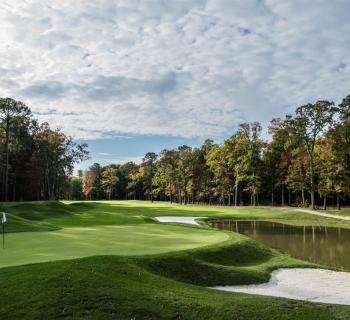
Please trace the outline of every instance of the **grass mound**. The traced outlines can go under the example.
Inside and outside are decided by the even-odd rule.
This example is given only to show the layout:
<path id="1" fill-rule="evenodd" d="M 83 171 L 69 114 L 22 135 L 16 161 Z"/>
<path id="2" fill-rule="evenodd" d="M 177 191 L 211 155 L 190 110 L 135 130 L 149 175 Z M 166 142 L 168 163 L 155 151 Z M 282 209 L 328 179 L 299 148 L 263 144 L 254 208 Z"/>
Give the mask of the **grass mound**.
<path id="1" fill-rule="evenodd" d="M 189 256 L 174 256 L 172 257 L 162 257 L 155 259 L 144 261 L 141 264 L 148 270 L 153 273 L 179 281 L 191 284 L 206 286 L 214 286 L 226 284 L 246 284 L 263 282 L 269 280 L 269 274 L 261 273 L 251 270 L 235 268 L 230 268 L 220 265 L 209 264 Z"/>
<path id="2" fill-rule="evenodd" d="M 58 202 L 42 202 L 40 203 L 6 203 L 5 208 L 7 216 L 7 221 L 5 231 L 6 233 L 29 232 L 48 231 L 57 230 L 58 227 L 46 223 L 42 223 L 42 220 L 49 214 L 57 211 L 53 211 L 53 208 L 57 209 L 66 206 Z M 58 211 L 58 214 L 62 214 L 62 211 Z"/>
<path id="3" fill-rule="evenodd" d="M 61 202 L 55 201 L 43 201 L 41 202 L 28 202 L 10 203 L 6 203 L 5 208 L 7 215 L 7 221 L 5 231 L 7 233 L 27 232 L 50 231 L 59 229 L 60 227 L 49 223 L 45 219 L 70 216 L 74 214 L 75 210 L 69 206 Z"/>
<path id="4" fill-rule="evenodd" d="M 198 251 L 192 255 L 196 258 L 202 260 L 206 262 L 219 264 L 224 265 L 246 266 L 259 264 L 263 263 L 267 261 L 276 255 L 276 253 L 268 248 L 255 242 L 249 240 L 239 234 L 235 235 L 236 241 L 235 243 L 229 246 L 222 246 L 213 248 L 209 250 L 203 251 Z"/>
<path id="5" fill-rule="evenodd" d="M 73 215 L 76 211 L 73 206 L 68 205 L 58 201 L 42 201 L 38 202 L 23 202 L 16 204 L 10 204 L 7 209 L 14 214 L 22 218 L 33 221 L 42 221 L 49 218 L 53 218 L 58 217 L 60 218 Z"/>
<path id="6" fill-rule="evenodd" d="M 17 216 L 13 214 L 7 214 L 7 221 L 5 231 L 7 233 L 27 232 L 31 232 L 50 231 L 55 230 L 59 228 L 57 228 L 53 226 L 37 223 L 37 222 L 25 219 Z"/>
<path id="7" fill-rule="evenodd" d="M 151 272 L 170 278 L 187 283 L 205 286 L 230 285 L 240 285 L 267 282 L 270 277 L 270 272 L 275 269 L 285 267 L 303 267 L 312 265 L 289 257 L 269 248 L 259 244 L 241 235 L 236 234 L 232 234 L 230 243 L 178 253 L 174 253 L 160 256 L 146 258 L 142 258 L 138 263 Z"/>
<path id="8" fill-rule="evenodd" d="M 275 319 L 285 320 L 290 319 L 316 319 L 320 320 L 339 319 L 345 319 L 350 312 L 350 307 L 328 305 L 293 301 L 285 299 L 226 293 L 175 281 L 152 273 L 141 266 L 132 259 L 109 256 L 101 256 L 74 260 L 54 262 L 0 269 L 0 278 L 1 282 L 0 291 L 0 320 L 12 319 L 120 319 L 175 319 L 179 315 L 184 319 L 196 320 L 205 319 L 217 320 L 246 319 L 258 320 Z"/>

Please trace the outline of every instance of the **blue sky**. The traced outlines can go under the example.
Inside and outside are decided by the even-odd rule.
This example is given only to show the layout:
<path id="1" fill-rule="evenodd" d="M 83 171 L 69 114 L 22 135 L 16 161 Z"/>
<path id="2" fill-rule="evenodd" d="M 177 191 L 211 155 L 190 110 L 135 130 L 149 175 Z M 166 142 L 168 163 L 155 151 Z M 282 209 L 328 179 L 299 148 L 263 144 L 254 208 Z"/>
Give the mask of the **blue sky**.
<path id="1" fill-rule="evenodd" d="M 193 139 L 177 137 L 159 136 L 147 136 L 143 135 L 141 136 L 137 136 L 121 137 L 112 139 L 90 140 L 83 140 L 78 142 L 83 142 L 88 143 L 91 159 L 77 165 L 75 170 L 83 169 L 95 162 L 97 162 L 103 165 L 114 163 L 125 163 L 129 161 L 132 161 L 136 163 L 140 163 L 144 154 L 148 152 L 155 152 L 157 153 L 163 149 L 171 149 L 182 145 L 195 146 L 201 145 L 203 141 L 200 139 Z"/>
<path id="2" fill-rule="evenodd" d="M 183 144 L 197 145 L 210 136 L 217 142 L 229 136 L 241 122 L 260 121 L 265 128 L 271 119 L 291 112 L 298 106 L 321 99 L 327 99 L 337 102 L 350 93 L 350 2 L 346 0 L 284 0 L 117 0 L 15 0 L 1 0 L 0 8 L 0 94 L 21 100 L 29 106 L 40 121 L 47 121 L 54 127 L 58 127 L 76 139 L 89 142 L 92 157 L 91 161 L 83 164 L 79 168 L 92 162 L 124 162 L 128 159 L 140 159 L 146 151 L 158 151 Z"/>

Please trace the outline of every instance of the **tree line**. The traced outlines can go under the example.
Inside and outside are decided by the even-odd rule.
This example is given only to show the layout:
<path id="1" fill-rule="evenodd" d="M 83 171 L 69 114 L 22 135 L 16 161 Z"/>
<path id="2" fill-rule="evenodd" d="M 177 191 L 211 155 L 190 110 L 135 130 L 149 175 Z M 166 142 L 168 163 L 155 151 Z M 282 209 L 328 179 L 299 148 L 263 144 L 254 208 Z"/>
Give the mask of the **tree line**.
<path id="1" fill-rule="evenodd" d="M 22 102 L 9 98 L 0 98 L 0 133 L 2 138 L 1 169 L 1 177 L 0 181 L 1 201 L 42 200 L 51 200 L 70 197 L 70 183 L 75 163 L 84 160 L 88 158 L 87 144 L 78 144 L 71 138 L 58 129 L 51 129 L 48 123 L 40 123 L 34 117 L 29 107 Z"/>
<path id="2" fill-rule="evenodd" d="M 184 204 L 193 203 L 201 203 L 231 205 L 255 205 L 259 204 L 272 205 L 294 205 L 315 207 L 322 205 L 325 209 L 329 203 L 340 208 L 341 203 L 347 203 L 350 193 L 350 94 L 337 106 L 332 102 L 323 100 L 297 107 L 293 115 L 272 119 L 268 128 L 270 139 L 266 142 L 262 137 L 262 128 L 259 122 L 241 124 L 234 134 L 219 145 L 207 139 L 200 147 L 181 146 L 175 149 L 162 151 L 158 154 L 148 152 L 140 165 L 131 162 L 121 165 L 114 164 L 103 167 L 96 163 L 92 166 L 71 180 L 71 199 L 137 199 L 162 200 Z"/>

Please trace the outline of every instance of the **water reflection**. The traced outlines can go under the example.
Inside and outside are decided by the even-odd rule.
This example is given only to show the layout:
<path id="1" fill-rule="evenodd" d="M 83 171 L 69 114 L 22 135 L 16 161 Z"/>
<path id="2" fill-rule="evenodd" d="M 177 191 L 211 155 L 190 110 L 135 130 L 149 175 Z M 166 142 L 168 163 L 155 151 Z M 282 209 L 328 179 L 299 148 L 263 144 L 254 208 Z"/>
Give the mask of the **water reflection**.
<path id="1" fill-rule="evenodd" d="M 262 243 L 298 258 L 304 260 L 321 264 L 350 270 L 350 229 L 333 228 L 322 226 L 292 226 L 280 223 L 265 221 L 254 221 L 220 220 L 212 222 L 212 226 L 221 229 L 229 230 L 246 235 Z"/>

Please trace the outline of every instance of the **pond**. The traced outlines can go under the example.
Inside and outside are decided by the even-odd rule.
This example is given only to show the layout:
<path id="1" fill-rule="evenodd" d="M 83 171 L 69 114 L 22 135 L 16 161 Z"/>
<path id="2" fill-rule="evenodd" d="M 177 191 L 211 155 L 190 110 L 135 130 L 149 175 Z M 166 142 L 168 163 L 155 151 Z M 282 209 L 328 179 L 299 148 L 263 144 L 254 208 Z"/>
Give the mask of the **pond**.
<path id="1" fill-rule="evenodd" d="M 321 226 L 294 226 L 268 221 L 247 221 L 225 220 L 219 220 L 211 222 L 212 227 L 228 230 L 246 235 L 261 243 L 297 258 L 316 263 L 333 267 L 350 270 L 350 229 L 338 228 L 333 228 Z"/>

